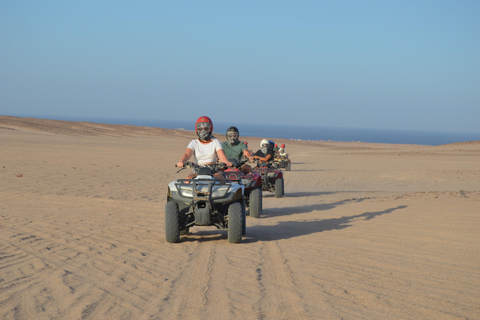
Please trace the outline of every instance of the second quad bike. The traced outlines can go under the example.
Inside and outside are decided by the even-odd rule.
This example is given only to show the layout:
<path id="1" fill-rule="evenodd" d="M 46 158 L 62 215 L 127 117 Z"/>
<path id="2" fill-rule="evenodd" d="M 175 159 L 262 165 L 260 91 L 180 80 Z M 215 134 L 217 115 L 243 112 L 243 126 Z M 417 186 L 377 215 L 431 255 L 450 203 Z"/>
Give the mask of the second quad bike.
<path id="1" fill-rule="evenodd" d="M 222 164 L 200 166 L 192 162 L 186 162 L 180 171 L 186 168 L 191 168 L 198 175 L 192 179 L 180 179 L 173 181 L 168 185 L 167 200 L 165 207 L 165 236 L 167 242 L 172 243 L 180 241 L 181 234 L 188 234 L 190 228 L 196 226 L 215 226 L 219 229 L 227 230 L 229 243 L 239 243 L 246 231 L 245 202 L 244 194 L 245 186 L 235 181 L 215 179 L 213 175 L 226 165 Z"/>
<path id="2" fill-rule="evenodd" d="M 254 218 L 258 218 L 261 216 L 263 203 L 262 198 L 262 179 L 260 174 L 255 172 L 251 172 L 247 174 L 238 169 L 247 162 L 247 159 L 239 162 L 235 159 L 228 159 L 234 166 L 225 170 L 224 174 L 227 179 L 240 183 L 245 186 L 245 196 L 246 204 L 249 209 L 250 216 Z"/>

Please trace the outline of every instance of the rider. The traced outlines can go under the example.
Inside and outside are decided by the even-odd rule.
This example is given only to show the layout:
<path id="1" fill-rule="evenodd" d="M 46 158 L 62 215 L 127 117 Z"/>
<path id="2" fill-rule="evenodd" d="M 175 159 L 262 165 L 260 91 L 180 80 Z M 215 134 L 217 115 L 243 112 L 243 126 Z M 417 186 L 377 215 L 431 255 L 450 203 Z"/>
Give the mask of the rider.
<path id="1" fill-rule="evenodd" d="M 213 130 L 213 123 L 209 117 L 205 116 L 201 116 L 196 120 L 195 128 L 198 138 L 193 140 L 189 143 L 185 152 L 177 164 L 177 167 L 183 167 L 185 162 L 189 160 L 193 154 L 195 161 L 198 165 L 208 165 L 216 163 L 217 157 L 228 166 L 232 166 L 232 164 L 226 157 L 221 145 L 220 141 L 212 136 Z M 226 179 L 218 172 L 213 175 L 217 179 Z M 198 174 L 192 173 L 186 177 L 190 180 Z"/>
<path id="2" fill-rule="evenodd" d="M 279 148 L 277 144 L 275 144 L 274 147 L 274 154 L 277 155 Z"/>
<path id="3" fill-rule="evenodd" d="M 261 140 L 260 145 L 261 149 L 258 150 L 254 155 L 254 159 L 258 159 L 262 162 L 268 162 L 274 159 L 274 154 L 273 149 L 269 148 L 270 144 L 269 140 L 265 139 Z"/>
<path id="4" fill-rule="evenodd" d="M 227 141 L 222 142 L 222 147 L 225 154 L 228 159 L 234 159 L 240 162 L 244 157 L 249 159 L 249 161 L 253 161 L 253 158 L 248 150 L 246 145 L 239 141 L 239 131 L 236 127 L 232 126 L 227 129 L 226 134 Z M 252 171 L 251 165 L 245 164 L 240 167 L 241 171 L 247 174 Z"/>
<path id="5" fill-rule="evenodd" d="M 285 151 L 285 144 L 282 144 L 279 150 L 278 149 L 278 154 L 282 157 L 287 157 L 287 155 Z"/>

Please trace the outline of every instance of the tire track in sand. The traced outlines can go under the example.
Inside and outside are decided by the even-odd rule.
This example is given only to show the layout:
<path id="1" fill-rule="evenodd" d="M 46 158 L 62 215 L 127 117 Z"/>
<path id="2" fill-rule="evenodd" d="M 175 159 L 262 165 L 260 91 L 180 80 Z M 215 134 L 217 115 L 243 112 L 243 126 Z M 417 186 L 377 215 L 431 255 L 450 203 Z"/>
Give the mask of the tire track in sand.
<path id="1" fill-rule="evenodd" d="M 177 266 L 183 268 L 171 276 L 175 277 L 169 281 L 169 288 L 164 296 L 151 302 L 151 306 L 145 312 L 150 318 L 159 319 L 180 319 L 184 318 L 191 319 L 204 319 L 201 315 L 201 311 L 209 302 L 209 290 L 212 278 L 212 270 L 215 263 L 216 247 L 215 241 L 208 244 L 197 243 L 191 251 L 187 260 Z M 170 246 L 177 247 L 182 246 L 182 244 L 173 244 Z"/>
<path id="2" fill-rule="evenodd" d="M 261 293 L 261 297 L 256 306 L 259 315 L 258 319 L 263 319 L 268 315 L 277 315 L 280 319 L 284 314 L 295 315 L 293 318 L 307 318 L 308 312 L 307 308 L 302 302 L 303 298 L 302 293 L 302 287 L 297 284 L 295 277 L 295 273 L 290 267 L 278 242 L 274 241 L 269 241 L 262 244 L 260 255 L 261 259 L 256 268 L 257 278 Z"/>

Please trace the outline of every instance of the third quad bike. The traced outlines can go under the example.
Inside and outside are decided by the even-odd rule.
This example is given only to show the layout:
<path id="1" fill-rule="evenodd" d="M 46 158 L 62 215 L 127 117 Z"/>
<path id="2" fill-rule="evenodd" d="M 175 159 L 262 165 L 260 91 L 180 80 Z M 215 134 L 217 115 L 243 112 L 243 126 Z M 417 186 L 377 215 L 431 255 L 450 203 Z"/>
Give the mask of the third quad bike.
<path id="1" fill-rule="evenodd" d="M 245 186 L 245 196 L 246 204 L 249 209 L 251 217 L 255 218 L 259 218 L 262 213 L 262 179 L 260 174 L 255 172 L 251 172 L 247 174 L 243 173 L 239 168 L 248 161 L 245 160 L 238 162 L 234 159 L 228 159 L 234 166 L 225 170 L 224 174 L 227 179 L 240 183 Z"/>
<path id="2" fill-rule="evenodd" d="M 284 183 L 283 172 L 277 169 L 270 163 L 262 163 L 257 161 L 257 165 L 253 168 L 252 172 L 259 173 L 262 179 L 262 187 L 263 191 L 267 191 L 274 192 L 276 198 L 281 198 L 284 194 Z"/>
<path id="3" fill-rule="evenodd" d="M 245 187 L 243 184 L 228 180 L 219 180 L 214 178 L 213 174 L 226 166 L 222 163 L 205 166 L 200 166 L 192 162 L 186 162 L 182 168 L 178 172 L 186 168 L 192 168 L 198 175 L 192 179 L 180 179 L 173 181 L 168 185 L 167 202 L 165 206 L 165 231 L 166 241 L 172 243 L 179 242 L 181 234 L 189 233 L 189 228 L 196 226 L 215 226 L 219 229 L 227 229 L 228 239 L 229 243 L 236 243 L 240 242 L 246 230 L 245 203 L 244 193 Z"/>
<path id="4" fill-rule="evenodd" d="M 288 155 L 285 156 L 281 156 L 277 154 L 274 160 L 273 165 L 276 168 L 285 168 L 287 172 L 291 170 L 291 161 L 288 157 Z"/>

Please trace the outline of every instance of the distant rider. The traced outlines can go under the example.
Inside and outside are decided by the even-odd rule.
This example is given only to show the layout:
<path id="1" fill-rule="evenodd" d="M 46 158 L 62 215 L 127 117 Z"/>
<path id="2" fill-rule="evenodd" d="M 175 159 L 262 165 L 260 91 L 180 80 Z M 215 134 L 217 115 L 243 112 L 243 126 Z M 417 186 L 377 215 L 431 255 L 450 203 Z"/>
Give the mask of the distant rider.
<path id="1" fill-rule="evenodd" d="M 279 150 L 278 151 L 279 156 L 283 157 L 288 158 L 288 156 L 285 151 L 285 144 L 282 144 Z"/>
<path id="2" fill-rule="evenodd" d="M 272 149 L 271 147 L 270 149 L 270 144 L 269 140 L 265 139 L 262 139 L 260 143 L 260 147 L 261 147 L 254 155 L 254 159 L 258 159 L 262 162 L 268 162 L 274 159 L 274 153 Z"/>
<path id="3" fill-rule="evenodd" d="M 278 153 L 279 149 L 277 144 L 275 144 L 274 147 L 274 149 L 273 149 L 275 157 L 279 154 Z"/>
<path id="4" fill-rule="evenodd" d="M 213 130 L 213 123 L 210 118 L 206 116 L 202 116 L 197 119 L 195 126 L 195 128 L 198 138 L 191 141 L 188 145 L 185 152 L 177 164 L 177 167 L 183 167 L 185 162 L 189 160 L 192 155 L 194 156 L 195 163 L 199 165 L 204 165 L 215 164 L 218 156 L 220 161 L 225 163 L 228 167 L 233 165 L 228 160 L 222 148 L 220 141 L 212 136 Z M 217 172 L 213 175 L 217 179 L 225 179 L 223 175 Z M 186 179 L 191 179 L 198 175 L 192 172 Z"/>
<path id="5" fill-rule="evenodd" d="M 227 159 L 234 159 L 239 162 L 246 158 L 250 160 L 248 161 L 253 161 L 253 158 L 248 150 L 246 145 L 239 141 L 239 132 L 238 128 L 232 126 L 227 129 L 226 134 L 227 141 L 222 142 L 222 147 Z M 240 167 L 241 171 L 247 174 L 252 171 L 251 165 L 245 164 Z"/>

